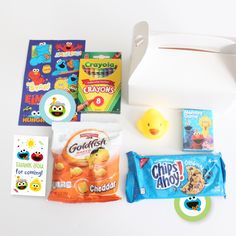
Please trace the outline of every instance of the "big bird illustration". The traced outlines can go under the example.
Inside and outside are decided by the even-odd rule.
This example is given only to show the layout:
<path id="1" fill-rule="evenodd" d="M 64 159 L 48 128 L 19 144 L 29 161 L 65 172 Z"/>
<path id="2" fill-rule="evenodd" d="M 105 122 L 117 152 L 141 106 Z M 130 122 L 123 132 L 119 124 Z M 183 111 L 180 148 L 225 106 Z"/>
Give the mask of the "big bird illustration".
<path id="1" fill-rule="evenodd" d="M 202 133 L 204 137 L 205 138 L 209 136 L 209 129 L 212 125 L 212 123 L 211 119 L 207 116 L 202 116 L 199 121 L 199 124 L 202 129 Z"/>

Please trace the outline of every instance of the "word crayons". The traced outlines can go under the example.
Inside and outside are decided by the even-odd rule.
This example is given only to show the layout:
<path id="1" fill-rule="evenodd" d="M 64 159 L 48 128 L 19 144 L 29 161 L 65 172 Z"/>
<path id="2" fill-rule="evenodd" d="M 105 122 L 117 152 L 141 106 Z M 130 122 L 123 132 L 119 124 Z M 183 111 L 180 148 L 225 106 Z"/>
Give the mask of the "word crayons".
<path id="1" fill-rule="evenodd" d="M 83 54 L 83 57 L 80 61 L 80 71 L 78 91 L 78 101 L 77 112 L 105 112 L 120 113 L 121 87 L 121 53 L 117 52 L 87 52 Z"/>

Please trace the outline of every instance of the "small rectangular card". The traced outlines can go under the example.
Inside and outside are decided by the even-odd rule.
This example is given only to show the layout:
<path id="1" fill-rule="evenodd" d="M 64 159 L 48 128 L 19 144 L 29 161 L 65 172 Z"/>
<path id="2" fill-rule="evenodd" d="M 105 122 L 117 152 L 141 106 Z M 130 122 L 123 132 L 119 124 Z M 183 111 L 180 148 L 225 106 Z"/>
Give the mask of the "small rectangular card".
<path id="1" fill-rule="evenodd" d="M 41 116 L 39 110 L 39 104 L 43 95 L 49 91 L 55 89 L 60 89 L 66 91 L 71 94 L 77 104 L 77 97 L 79 66 L 79 60 L 82 55 L 82 53 L 85 49 L 85 40 L 30 40 L 29 43 L 24 78 L 20 112 L 18 124 L 26 126 L 46 126 L 48 125 Z M 80 114 L 76 114 L 74 120 L 79 122 L 80 118 Z"/>
<path id="2" fill-rule="evenodd" d="M 45 196 L 46 188 L 47 161 L 48 155 L 48 137 L 44 136 L 29 136 L 15 135 L 14 137 L 13 158 L 12 171 L 11 194 L 16 195 L 41 196 Z"/>
<path id="3" fill-rule="evenodd" d="M 214 149 L 213 128 L 213 119 L 212 112 L 211 110 L 189 109 L 184 109 L 182 112 L 182 122 L 183 144 L 183 150 L 186 151 L 213 151 Z"/>

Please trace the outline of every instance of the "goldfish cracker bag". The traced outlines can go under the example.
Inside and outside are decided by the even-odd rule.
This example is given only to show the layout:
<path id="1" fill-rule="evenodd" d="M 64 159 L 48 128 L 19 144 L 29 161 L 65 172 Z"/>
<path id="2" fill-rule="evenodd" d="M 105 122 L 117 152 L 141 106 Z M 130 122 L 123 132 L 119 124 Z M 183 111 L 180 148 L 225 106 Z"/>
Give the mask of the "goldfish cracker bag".
<path id="1" fill-rule="evenodd" d="M 119 172 L 119 158 L 120 136 L 120 129 L 119 125 L 112 123 L 78 122 L 57 122 L 52 124 L 53 134 L 52 153 L 54 160 L 53 172 L 52 189 L 49 195 L 48 200 L 57 201 L 72 203 L 81 202 L 102 202 L 119 200 L 121 198 L 115 194 L 118 190 Z"/>

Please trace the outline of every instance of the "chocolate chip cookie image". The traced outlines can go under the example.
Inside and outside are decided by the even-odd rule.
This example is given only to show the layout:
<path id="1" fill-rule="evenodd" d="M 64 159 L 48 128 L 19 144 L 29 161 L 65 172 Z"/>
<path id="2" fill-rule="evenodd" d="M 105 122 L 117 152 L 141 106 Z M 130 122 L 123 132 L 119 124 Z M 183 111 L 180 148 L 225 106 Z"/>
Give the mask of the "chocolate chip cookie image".
<path id="1" fill-rule="evenodd" d="M 195 195 L 201 192 L 203 189 L 205 185 L 205 181 L 202 173 L 199 169 L 194 166 L 190 166 L 186 167 L 188 175 L 188 181 L 186 185 L 182 188 L 181 189 L 182 192 L 186 194 L 191 194 Z"/>

